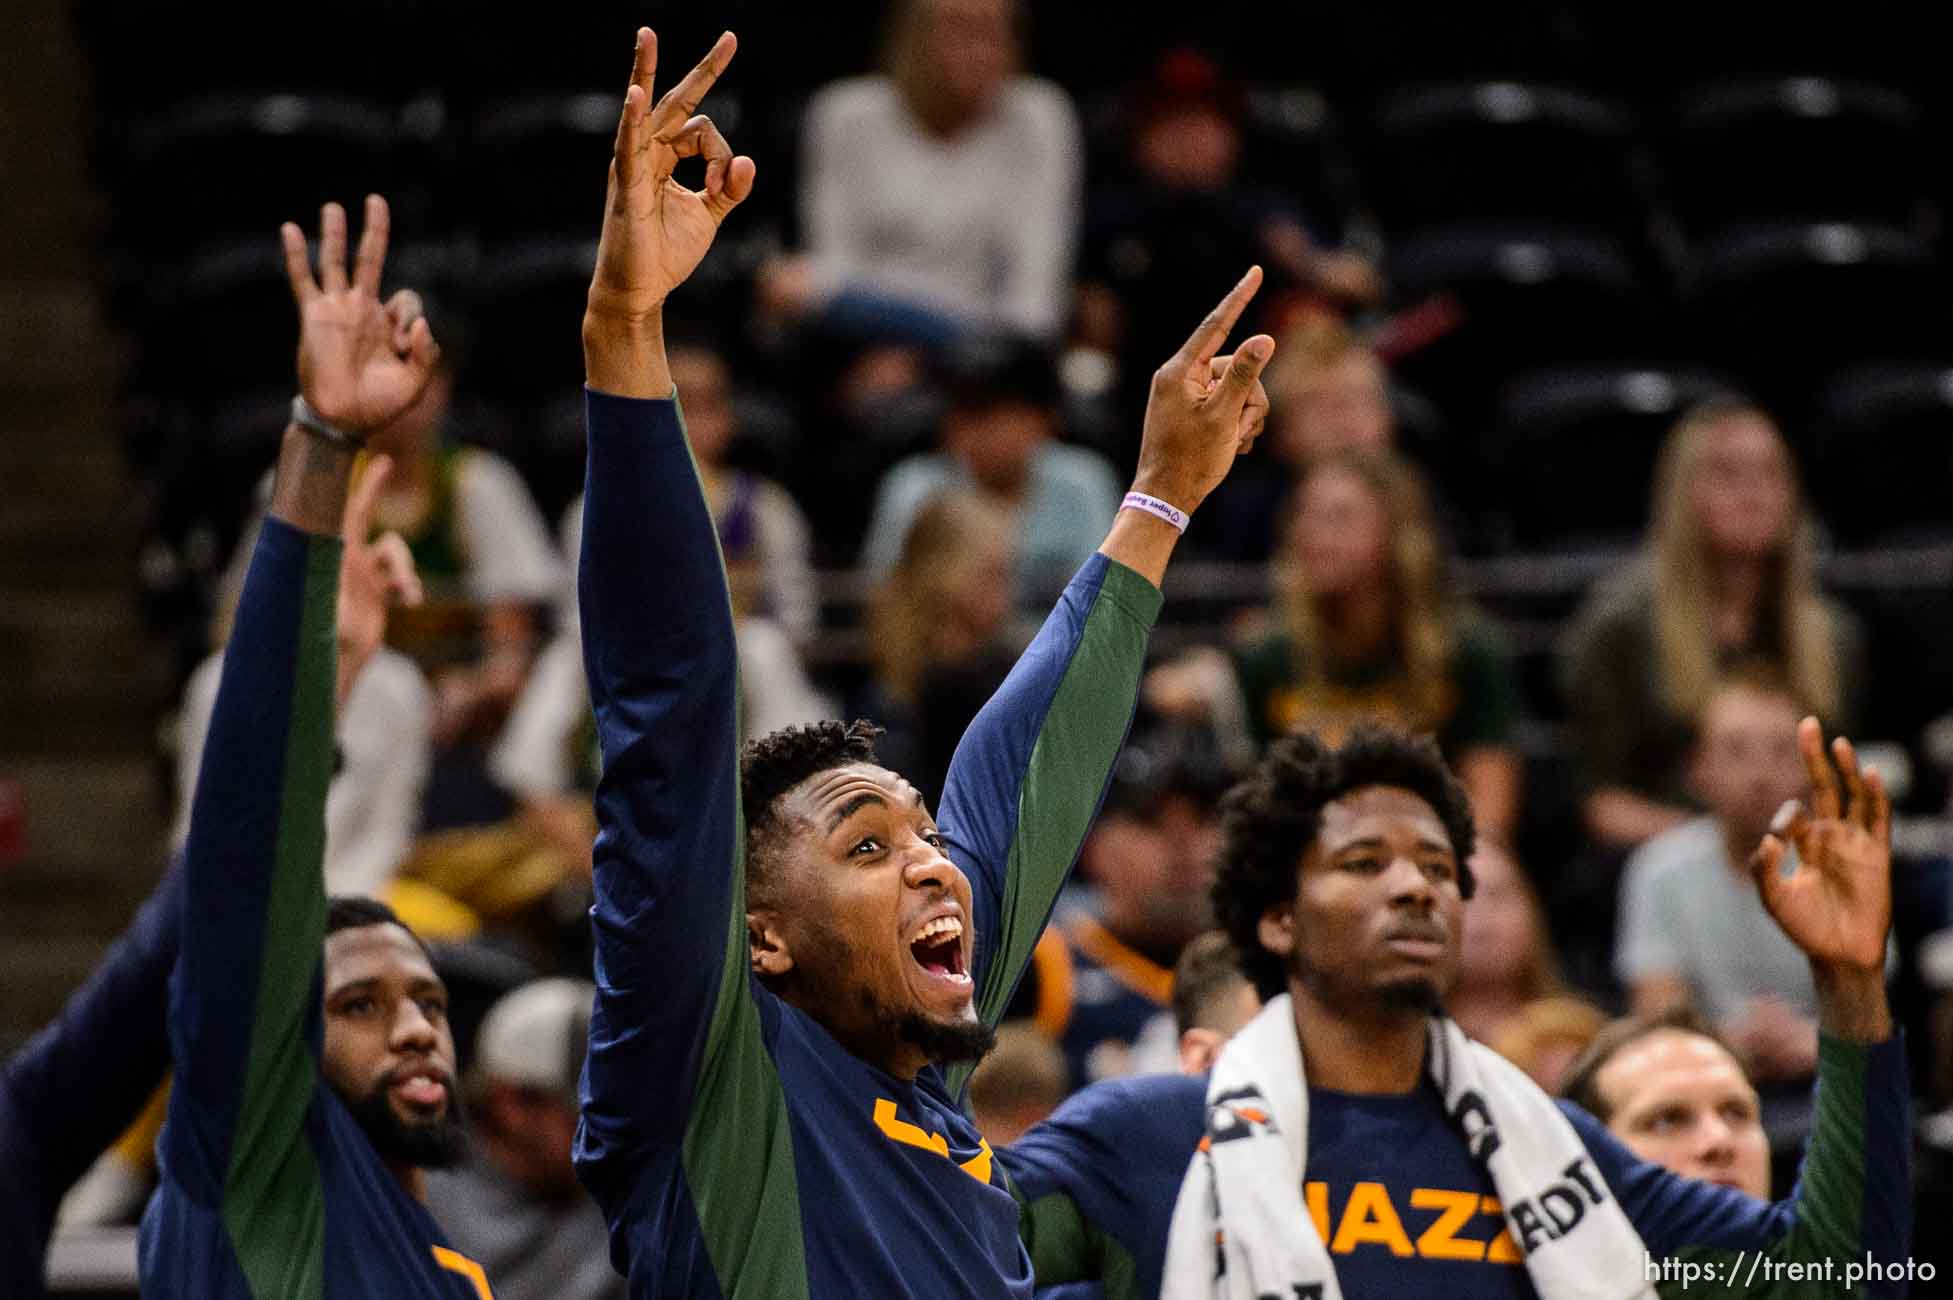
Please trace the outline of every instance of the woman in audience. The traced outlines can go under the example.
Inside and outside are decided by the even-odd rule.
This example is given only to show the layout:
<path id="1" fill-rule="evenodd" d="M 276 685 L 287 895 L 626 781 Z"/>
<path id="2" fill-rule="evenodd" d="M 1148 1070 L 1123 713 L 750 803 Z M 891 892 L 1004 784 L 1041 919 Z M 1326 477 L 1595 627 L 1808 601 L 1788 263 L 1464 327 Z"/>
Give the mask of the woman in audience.
<path id="1" fill-rule="evenodd" d="M 1350 450 L 1378 455 L 1396 447 L 1396 422 L 1385 364 L 1370 345 L 1337 320 L 1316 319 L 1284 332 L 1280 349 L 1263 375 L 1271 403 L 1267 432 L 1258 445 L 1260 454 L 1241 460 L 1190 525 L 1189 543 L 1213 559 L 1258 564 L 1266 562 L 1278 544 L 1289 501 L 1305 465 L 1322 454 Z"/>
<path id="2" fill-rule="evenodd" d="M 1482 835 L 1506 841 L 1516 821 L 1523 773 L 1514 735 L 1521 704 L 1510 649 L 1501 629 L 1445 587 L 1442 555 L 1422 479 L 1406 461 L 1392 454 L 1339 450 L 1313 462 L 1292 498 L 1276 563 L 1279 596 L 1271 630 L 1236 647 L 1230 656 L 1200 651 L 1151 674 L 1145 698 L 1153 708 L 1178 718 L 1208 718 L 1249 753 L 1291 730 L 1305 728 L 1336 737 L 1358 720 L 1376 718 L 1434 734 L 1471 796 Z"/>
<path id="3" fill-rule="evenodd" d="M 1478 848 L 1471 861 L 1476 888 L 1465 909 L 1458 980 L 1446 1003 L 1448 1013 L 1472 1038 L 1491 1045 L 1529 1004 L 1564 991 L 1544 909 L 1525 873 L 1503 847 L 1490 842 Z"/>
<path id="4" fill-rule="evenodd" d="M 1007 674 L 1015 653 L 1008 637 L 1013 609 L 1015 550 L 1008 515 L 989 502 L 967 493 L 942 493 L 920 508 L 908 530 L 896 565 L 871 598 L 867 612 L 868 651 L 875 676 L 850 704 L 849 715 L 868 717 L 888 730 L 876 744 L 882 762 L 907 773 L 933 803 L 957 742 L 972 717 Z"/>
<path id="5" fill-rule="evenodd" d="M 1720 669 L 1752 657 L 1775 665 L 1832 730 L 1854 730 L 1862 681 L 1863 637 L 1857 621 L 1818 590 L 1812 520 L 1805 510 L 1789 450 L 1770 415 L 1747 400 L 1714 397 L 1685 414 L 1668 438 L 1657 469 L 1649 532 L 1641 556 L 1592 592 L 1562 641 L 1561 677 L 1576 735 L 1586 828 L 1608 848 L 1632 847 L 1694 815 L 1684 773 L 1695 718 Z"/>

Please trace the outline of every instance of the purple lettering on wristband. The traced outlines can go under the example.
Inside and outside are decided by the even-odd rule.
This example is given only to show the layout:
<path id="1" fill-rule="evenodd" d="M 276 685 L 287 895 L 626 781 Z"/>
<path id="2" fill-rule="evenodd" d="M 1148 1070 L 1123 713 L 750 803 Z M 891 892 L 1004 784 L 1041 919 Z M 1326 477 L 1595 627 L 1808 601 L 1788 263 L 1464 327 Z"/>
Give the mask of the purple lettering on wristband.
<path id="1" fill-rule="evenodd" d="M 1121 505 L 1121 509 L 1135 509 L 1152 515 L 1168 523 L 1180 533 L 1184 533 L 1189 520 L 1187 513 L 1162 500 L 1136 491 L 1126 493 Z"/>

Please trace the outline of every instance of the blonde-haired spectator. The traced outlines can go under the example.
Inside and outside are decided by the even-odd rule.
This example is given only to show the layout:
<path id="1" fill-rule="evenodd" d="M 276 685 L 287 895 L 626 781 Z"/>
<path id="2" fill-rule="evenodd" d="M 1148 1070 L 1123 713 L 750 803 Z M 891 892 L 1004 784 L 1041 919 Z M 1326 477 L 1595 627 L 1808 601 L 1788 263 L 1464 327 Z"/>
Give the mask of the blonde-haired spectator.
<path id="1" fill-rule="evenodd" d="M 1447 587 L 1443 570 L 1444 555 L 1421 476 L 1400 457 L 1343 451 L 1321 458 L 1308 469 L 1292 499 L 1275 576 L 1278 593 L 1269 631 L 1235 647 L 1231 653 L 1197 652 L 1149 674 L 1145 696 L 1151 707 L 1184 720 L 1208 719 L 1235 735 L 1235 748 L 1244 759 L 1293 729 L 1317 731 L 1332 745 L 1356 722 L 1374 718 L 1434 736 L 1470 793 L 1481 833 L 1493 840 L 1509 839 L 1517 819 L 1523 772 L 1514 734 L 1521 707 L 1511 650 L 1501 629 Z"/>
<path id="2" fill-rule="evenodd" d="M 1592 591 L 1561 644 L 1561 675 L 1575 730 L 1586 828 L 1601 843 L 1628 848 L 1689 819 L 1695 806 L 1685 772 L 1693 729 L 1721 670 L 1747 658 L 1769 661 L 1828 726 L 1848 731 L 1857 721 L 1863 674 L 1863 634 L 1855 618 L 1819 591 L 1814 524 L 1805 508 L 1790 450 L 1767 411 L 1740 399 L 1717 397 L 1685 413 L 1665 443 L 1657 469 L 1650 526 L 1641 557 Z"/>

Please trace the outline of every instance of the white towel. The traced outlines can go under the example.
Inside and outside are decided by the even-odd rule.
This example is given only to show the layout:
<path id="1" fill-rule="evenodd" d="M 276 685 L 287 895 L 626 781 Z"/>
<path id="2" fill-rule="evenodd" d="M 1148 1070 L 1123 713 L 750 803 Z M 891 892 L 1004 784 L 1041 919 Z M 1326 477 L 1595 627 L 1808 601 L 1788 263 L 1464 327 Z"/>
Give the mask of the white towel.
<path id="1" fill-rule="evenodd" d="M 1301 1197 L 1307 1167 L 1308 1091 L 1290 998 L 1275 997 L 1223 1050 L 1210 1077 L 1205 1140 L 1189 1166 L 1172 1217 L 1161 1300 L 1259 1300 L 1271 1296 L 1342 1300 L 1336 1272 Z M 1645 1278 L 1645 1245 L 1610 1193 L 1573 1128 L 1552 1100 L 1515 1066 L 1469 1038 L 1447 1017 L 1433 1017 L 1426 1065 L 1475 1161 L 1490 1170 L 1514 1241 L 1526 1252 L 1526 1265 L 1541 1300 L 1627 1300 L 1656 1294 Z"/>

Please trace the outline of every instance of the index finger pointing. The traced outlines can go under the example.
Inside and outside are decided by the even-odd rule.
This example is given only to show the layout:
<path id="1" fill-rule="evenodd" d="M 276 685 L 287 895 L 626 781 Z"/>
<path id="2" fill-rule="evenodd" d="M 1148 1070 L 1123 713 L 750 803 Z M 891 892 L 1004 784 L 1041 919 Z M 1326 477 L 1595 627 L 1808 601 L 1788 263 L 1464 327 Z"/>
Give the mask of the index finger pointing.
<path id="1" fill-rule="evenodd" d="M 679 130 L 696 112 L 699 104 L 736 53 L 738 39 L 731 31 L 723 33 L 701 61 L 658 102 L 647 123 L 655 137 L 663 138 Z"/>
<path id="2" fill-rule="evenodd" d="M 1184 366 L 1203 370 L 1216 353 L 1259 288 L 1262 278 L 1261 268 L 1257 265 L 1251 268 L 1216 307 L 1200 324 L 1173 359 Z"/>

